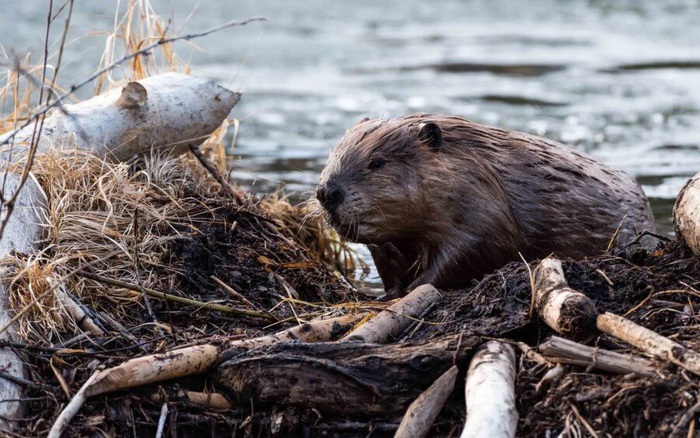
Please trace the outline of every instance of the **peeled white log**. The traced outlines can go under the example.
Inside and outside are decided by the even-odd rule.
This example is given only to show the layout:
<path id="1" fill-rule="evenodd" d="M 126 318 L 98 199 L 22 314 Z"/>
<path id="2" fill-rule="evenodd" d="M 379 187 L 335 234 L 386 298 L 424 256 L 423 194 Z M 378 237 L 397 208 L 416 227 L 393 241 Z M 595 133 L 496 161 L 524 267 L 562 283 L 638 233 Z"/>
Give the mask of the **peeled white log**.
<path id="1" fill-rule="evenodd" d="M 199 145 L 220 125 L 240 98 L 240 94 L 231 91 L 209 80 L 178 73 L 165 73 L 130 83 L 121 89 L 115 89 L 77 104 L 66 104 L 54 110 L 45 119 L 38 147 L 39 153 L 64 147 L 91 151 L 101 157 L 116 161 L 123 161 L 150 150 L 157 150 L 177 155 L 187 151 L 190 145 Z M 33 123 L 15 135 L 12 162 L 23 158 L 22 153 L 30 144 L 34 127 Z M 7 140 L 8 134 L 0 137 L 0 145 Z M 5 150 L 3 158 L 8 159 L 9 152 Z"/>
<path id="2" fill-rule="evenodd" d="M 437 417 L 454 388 L 458 371 L 457 366 L 453 366 L 441 376 L 412 403 L 407 410 L 393 438 L 422 438 L 428 435 L 433 423 Z"/>
<path id="3" fill-rule="evenodd" d="M 549 257 L 543 260 L 534 272 L 534 283 L 535 307 L 546 324 L 560 334 L 580 340 L 590 337 L 595 331 L 596 318 L 598 313 L 593 301 L 583 294 L 570 288 L 565 278 L 560 260 Z"/>
<path id="4" fill-rule="evenodd" d="M 386 343 L 402 334 L 404 330 L 431 306 L 439 300 L 441 296 L 437 290 L 429 283 L 418 287 L 401 299 L 341 339 L 340 342 Z"/>
<path id="5" fill-rule="evenodd" d="M 700 173 L 698 173 L 686 183 L 677 196 L 673 209 L 673 220 L 677 237 L 685 242 L 696 256 L 700 256 Z"/>
<path id="6" fill-rule="evenodd" d="M 518 417 L 518 413 L 515 406 L 515 391 L 514 387 L 516 368 L 515 355 L 512 347 L 508 344 L 496 341 L 490 341 L 481 346 L 470 363 L 465 388 L 467 416 L 461 438 L 476 438 L 480 437 L 499 438 L 509 438 L 515 436 Z"/>
<path id="7" fill-rule="evenodd" d="M 45 118 L 41 135 L 37 144 L 37 153 L 43 153 L 64 148 L 88 150 L 102 158 L 118 161 L 155 150 L 172 155 L 188 151 L 190 145 L 199 145 L 223 122 L 240 97 L 240 93 L 235 93 L 208 80 L 177 73 L 167 73 L 127 84 L 123 89 L 116 89 L 76 104 L 63 105 Z M 28 254 L 40 249 L 43 236 L 42 224 L 47 201 L 46 196 L 32 174 L 20 190 L 12 212 L 0 239 L 0 260 L 12 251 Z M 10 163 L 20 163 L 26 160 L 34 128 L 32 124 L 12 136 L 8 134 L 0 135 L 0 162 L 5 170 Z M 17 424 L 12 420 L 22 417 L 21 403 L 8 401 L 21 399 L 21 389 L 15 383 L 0 379 L 0 430 L 10 431 Z M 0 290 L 0 340 L 12 339 L 16 330 L 6 309 L 9 283 L 1 282 Z M 0 366 L 9 376 L 24 377 L 23 365 L 18 356 L 8 349 L 0 349 Z M 0 172 L 0 180 L 6 180 L 1 189 L 4 201 L 10 199 L 19 186 L 20 174 Z M 4 219 L 10 210 L 3 204 L 0 211 L 0 219 Z"/>

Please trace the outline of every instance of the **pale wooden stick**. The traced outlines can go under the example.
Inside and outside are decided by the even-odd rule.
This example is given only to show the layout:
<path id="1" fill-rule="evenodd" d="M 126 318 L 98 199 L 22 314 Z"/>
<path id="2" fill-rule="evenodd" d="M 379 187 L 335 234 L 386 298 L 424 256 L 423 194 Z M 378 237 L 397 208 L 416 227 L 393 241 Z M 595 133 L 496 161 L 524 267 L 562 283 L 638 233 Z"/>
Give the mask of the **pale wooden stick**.
<path id="1" fill-rule="evenodd" d="M 386 343 L 398 337 L 417 318 L 440 299 L 441 295 L 432 285 L 426 284 L 418 287 L 400 300 L 393 304 L 373 318 L 341 339 L 340 342 L 353 342 Z"/>
<path id="2" fill-rule="evenodd" d="M 332 340 L 334 336 L 347 330 L 357 322 L 367 315 L 365 313 L 359 313 L 321 320 L 315 320 L 271 335 L 250 339 L 245 339 L 233 341 L 227 347 L 239 349 L 240 348 L 251 349 L 280 342 L 292 340 L 300 340 L 306 342 L 322 342 Z"/>
<path id="3" fill-rule="evenodd" d="M 694 176 L 686 183 L 677 196 L 673 209 L 673 221 L 675 225 L 676 236 L 687 244 L 696 256 L 700 255 L 700 172 Z"/>
<path id="4" fill-rule="evenodd" d="M 407 410 L 393 438 L 410 438 L 417 437 L 422 438 L 427 436 L 433 423 L 437 417 L 449 396 L 453 391 L 458 371 L 457 366 L 453 366 L 441 376 L 412 403 Z"/>
<path id="5" fill-rule="evenodd" d="M 490 341 L 481 346 L 470 363 L 465 388 L 467 415 L 464 429 L 460 438 L 476 438 L 480 437 L 499 438 L 509 438 L 515 436 L 518 417 L 518 413 L 515 407 L 515 398 L 514 385 L 516 368 L 514 351 L 510 345 L 496 341 Z"/>
<path id="6" fill-rule="evenodd" d="M 594 334 L 596 317 L 598 313 L 592 300 L 583 294 L 570 288 L 564 276 L 560 260 L 548 256 L 535 270 L 534 277 L 534 283 L 535 307 L 546 324 L 560 334 L 577 339 L 586 339 Z"/>
<path id="7" fill-rule="evenodd" d="M 599 330 L 616 338 L 622 340 L 651 355 L 671 362 L 697 375 L 700 375 L 700 353 L 685 347 L 653 331 L 643 327 L 625 318 L 606 312 L 598 317 L 597 324 Z"/>
<path id="8" fill-rule="evenodd" d="M 96 371 L 83 385 L 66 406 L 55 421 L 50 430 L 47 438 L 60 438 L 64 430 L 70 421 L 77 413 L 80 409 L 89 395 L 88 396 L 87 391 L 98 377 L 100 372 Z"/>
<path id="9" fill-rule="evenodd" d="M 553 336 L 540 345 L 539 349 L 545 356 L 547 360 L 557 363 L 570 364 L 589 366 L 605 371 L 624 374 L 633 373 L 646 376 L 651 376 L 656 375 L 653 362 L 647 359 L 630 355 L 622 354 L 598 348 L 589 347 L 560 337 Z"/>

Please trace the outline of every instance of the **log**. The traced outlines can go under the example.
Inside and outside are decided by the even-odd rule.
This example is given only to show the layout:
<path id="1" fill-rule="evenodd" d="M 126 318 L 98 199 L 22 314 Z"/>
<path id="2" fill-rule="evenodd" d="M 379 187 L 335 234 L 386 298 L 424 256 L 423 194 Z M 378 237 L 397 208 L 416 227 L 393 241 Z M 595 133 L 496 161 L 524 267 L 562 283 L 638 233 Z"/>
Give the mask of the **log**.
<path id="1" fill-rule="evenodd" d="M 656 376 L 655 368 L 653 362 L 647 359 L 583 345 L 560 337 L 553 336 L 539 346 L 540 351 L 548 361 L 556 363 L 579 365 L 615 373 L 626 374 L 632 373 L 644 376 Z"/>
<path id="2" fill-rule="evenodd" d="M 399 426 L 393 438 L 412 438 L 417 437 L 422 438 L 428 435 L 431 427 L 454 388 L 458 372 L 457 366 L 453 366 L 441 376 L 410 405 Z"/>
<path id="3" fill-rule="evenodd" d="M 597 324 L 599 330 L 625 342 L 651 355 L 675 364 L 695 374 L 700 376 L 700 353 L 685 347 L 653 331 L 639 325 L 625 318 L 606 312 L 598 317 Z"/>
<path id="4" fill-rule="evenodd" d="M 546 324 L 558 333 L 577 340 L 586 340 L 595 334 L 597 310 L 593 301 L 583 294 L 570 288 L 564 276 L 560 260 L 549 257 L 543 260 L 534 272 L 534 283 L 535 307 L 539 314 Z"/>
<path id="5" fill-rule="evenodd" d="M 373 318 L 341 339 L 340 342 L 352 342 L 385 343 L 398 338 L 411 324 L 440 299 L 441 295 L 432 285 L 426 284 L 418 287 L 400 300 L 393 304 Z"/>
<path id="6" fill-rule="evenodd" d="M 0 239 L 0 259 L 6 257 L 13 251 L 26 254 L 32 253 L 40 248 L 43 235 L 42 221 L 45 216 L 46 207 L 48 203 L 46 195 L 35 178 L 30 176 L 16 200 L 14 210 L 7 223 Z M 0 378 L 0 430 L 11 431 L 17 426 L 16 421 L 24 416 L 23 404 L 19 401 L 22 397 L 22 388 L 15 382 Z M 0 331 L 0 341 L 19 341 L 16 335 L 18 327 L 10 322 L 12 318 L 7 309 L 7 303 L 11 276 L 6 267 L 0 267 Z M 25 378 L 26 374 L 23 361 L 14 351 L 6 347 L 0 349 L 0 368 L 8 375 L 12 377 Z M 6 174 L 4 193 L 13 193 L 18 187 L 20 180 L 20 176 L 16 174 Z M 7 209 L 3 209 L 1 220 L 7 213 Z"/>
<path id="7" fill-rule="evenodd" d="M 685 242 L 696 256 L 700 256 L 700 172 L 688 180 L 677 196 L 673 209 L 673 221 L 676 235 L 680 239 Z"/>
<path id="8" fill-rule="evenodd" d="M 134 155 L 156 151 L 163 153 L 178 154 L 187 151 L 191 144 L 199 145 L 221 124 L 241 96 L 208 80 L 175 73 L 167 73 L 127 84 L 122 90 L 116 89 L 76 104 L 63 105 L 45 118 L 41 135 L 37 144 L 37 151 L 41 154 L 63 149 L 80 149 L 90 151 L 99 157 L 117 161 L 131 159 Z M 13 209 L 0 238 L 0 260 L 12 251 L 29 254 L 39 250 L 44 235 L 42 224 L 47 203 L 46 195 L 31 174 L 20 189 L 20 174 L 8 172 L 0 175 L 6 181 L 1 191 L 5 201 L 19 190 Z M 12 136 L 8 134 L 0 135 L 0 164 L 7 165 L 26 161 L 34 128 L 32 124 Z M 11 430 L 22 415 L 22 405 L 15 401 L 21 398 L 20 387 L 7 380 L 1 380 L 0 385 L 0 430 Z M 10 283 L 4 280 L 0 286 L 0 340 L 10 340 L 15 337 L 16 327 L 10 324 L 11 318 L 6 309 Z M 10 376 L 24 377 L 22 361 L 9 349 L 0 349 L 0 364 Z M 0 212 L 0 220 L 4 221 L 11 212 L 4 203 Z"/>
<path id="9" fill-rule="evenodd" d="M 481 343 L 479 337 L 468 335 L 451 335 L 418 344 L 395 344 L 383 345 L 354 342 L 316 343 L 284 342 L 244 352 L 229 358 L 218 367 L 213 380 L 218 391 L 227 393 L 234 404 L 243 407 L 250 406 L 261 407 L 276 404 L 296 406 L 317 410 L 324 415 L 342 417 L 402 414 L 408 406 L 412 402 L 441 375 L 455 364 L 464 364 L 472 351 Z"/>
<path id="10" fill-rule="evenodd" d="M 115 89 L 76 104 L 65 104 L 48 115 L 45 119 L 38 147 L 39 153 L 62 148 L 91 151 L 99 157 L 116 161 L 125 161 L 136 155 L 151 151 L 176 155 L 188 151 L 190 145 L 200 145 L 223 121 L 240 98 L 240 94 L 231 91 L 209 80 L 178 73 L 166 73 L 129 83 L 121 89 Z M 30 144 L 34 129 L 33 123 L 17 133 L 10 143 L 14 143 L 14 156 L 10 157 L 7 150 L 1 157 L 13 161 L 24 158 L 22 153 Z M 0 137 L 0 145 L 8 141 L 8 134 Z"/>
<path id="11" fill-rule="evenodd" d="M 515 406 L 515 392 L 514 387 L 516 368 L 514 351 L 510 345 L 496 341 L 489 341 L 480 347 L 470 363 L 465 388 L 467 416 L 464 429 L 460 438 L 477 437 L 499 438 L 514 437 L 518 419 L 518 413 Z"/>

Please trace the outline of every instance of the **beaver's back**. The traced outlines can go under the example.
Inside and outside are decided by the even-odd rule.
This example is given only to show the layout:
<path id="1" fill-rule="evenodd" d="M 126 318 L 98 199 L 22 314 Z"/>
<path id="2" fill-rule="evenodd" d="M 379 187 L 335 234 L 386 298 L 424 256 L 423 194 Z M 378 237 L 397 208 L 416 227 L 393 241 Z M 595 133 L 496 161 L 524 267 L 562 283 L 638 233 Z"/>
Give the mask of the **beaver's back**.
<path id="1" fill-rule="evenodd" d="M 630 176 L 568 146 L 536 136 L 479 125 L 462 119 L 461 140 L 468 139 L 468 144 L 461 145 L 481 158 L 499 179 L 513 214 L 518 222 L 523 239 L 523 255 L 527 257 L 542 257 L 552 252 L 568 257 L 577 258 L 603 252 L 617 231 L 615 245 L 622 246 L 628 244 L 642 231 L 656 232 L 653 216 L 647 199 L 638 183 Z M 466 136 L 464 130 L 470 131 Z"/>

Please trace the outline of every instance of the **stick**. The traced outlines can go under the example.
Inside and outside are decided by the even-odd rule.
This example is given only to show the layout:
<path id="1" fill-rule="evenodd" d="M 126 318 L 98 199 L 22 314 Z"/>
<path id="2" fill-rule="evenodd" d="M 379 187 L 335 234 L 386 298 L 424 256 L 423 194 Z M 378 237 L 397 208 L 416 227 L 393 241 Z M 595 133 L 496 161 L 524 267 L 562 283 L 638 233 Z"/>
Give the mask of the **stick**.
<path id="1" fill-rule="evenodd" d="M 168 412 L 168 406 L 165 402 L 162 406 L 156 432 L 155 438 L 162 438 L 162 436 Z"/>
<path id="2" fill-rule="evenodd" d="M 700 375 L 700 353 L 689 349 L 653 331 L 643 327 L 625 318 L 606 312 L 598 317 L 597 324 L 599 330 L 626 342 L 645 352 L 661 359 L 669 361 L 697 375 Z"/>
<path id="3" fill-rule="evenodd" d="M 402 334 L 404 330 L 430 306 L 434 304 L 440 299 L 441 295 L 432 285 L 426 284 L 418 287 L 400 300 L 389 307 L 370 320 L 341 339 L 340 342 L 386 343 Z"/>
<path id="4" fill-rule="evenodd" d="M 457 366 L 453 366 L 441 376 L 412 403 L 407 410 L 394 436 L 396 438 L 409 438 L 418 437 L 422 438 L 427 436 L 433 423 L 453 390 L 458 372 Z"/>
<path id="5" fill-rule="evenodd" d="M 239 309 L 215 303 L 207 303 L 186 298 L 127 283 L 112 279 L 107 278 L 81 270 L 77 274 L 94 280 L 102 283 L 135 291 L 144 293 L 152 297 L 166 300 L 200 308 L 208 308 L 226 313 L 255 318 L 260 318 L 276 322 L 277 318 L 270 313 L 244 309 Z"/>
<path id="6" fill-rule="evenodd" d="M 305 342 L 321 342 L 330 341 L 340 333 L 347 331 L 354 324 L 366 316 L 366 313 L 357 313 L 359 314 L 348 315 L 322 320 L 315 320 L 271 335 L 250 339 L 233 341 L 228 346 L 233 349 L 241 349 L 239 348 L 251 349 L 280 342 L 292 340 L 299 340 Z"/>
<path id="7" fill-rule="evenodd" d="M 240 204 L 244 203 L 245 199 L 229 182 L 225 180 L 219 171 L 202 153 L 196 145 L 188 145 L 191 152 L 204 167 L 220 185 L 223 191 L 230 197 L 236 200 Z"/>
<path id="8" fill-rule="evenodd" d="M 535 271 L 535 288 L 533 292 L 535 296 L 535 307 L 546 324 L 560 334 L 579 340 L 590 338 L 594 334 L 596 317 L 598 313 L 592 300 L 583 294 L 570 288 L 565 279 L 560 261 L 556 258 L 548 257 L 542 261 Z"/>
<path id="9" fill-rule="evenodd" d="M 98 377 L 100 372 L 96 371 L 83 385 L 66 407 L 62 411 L 52 426 L 47 438 L 60 438 L 71 419 L 75 416 L 82 406 L 89 395 L 88 396 L 87 391 Z"/>
<path id="10" fill-rule="evenodd" d="M 642 358 L 597 348 L 590 347 L 565 339 L 555 336 L 553 336 L 539 346 L 539 350 L 543 353 L 548 361 L 556 363 L 569 364 L 588 366 L 605 371 L 623 374 L 633 373 L 645 376 L 652 376 L 656 375 L 654 366 L 652 361 Z"/>
<path id="11" fill-rule="evenodd" d="M 480 348 L 472 359 L 469 367 L 465 389 L 467 414 L 465 426 L 460 438 L 483 437 L 496 438 L 514 437 L 518 419 L 518 413 L 515 407 L 515 398 L 514 385 L 516 368 L 514 351 L 510 345 L 496 341 L 489 341 Z"/>

